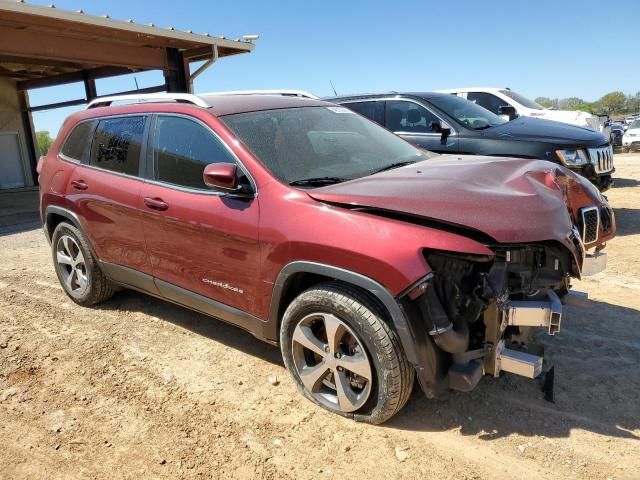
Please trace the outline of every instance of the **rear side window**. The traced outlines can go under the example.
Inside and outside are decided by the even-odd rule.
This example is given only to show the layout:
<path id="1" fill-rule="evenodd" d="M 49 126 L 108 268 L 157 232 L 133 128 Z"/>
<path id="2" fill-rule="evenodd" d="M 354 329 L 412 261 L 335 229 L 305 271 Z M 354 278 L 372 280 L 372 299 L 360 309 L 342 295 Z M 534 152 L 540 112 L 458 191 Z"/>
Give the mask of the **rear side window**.
<path id="1" fill-rule="evenodd" d="M 93 130 L 95 122 L 91 121 L 83 122 L 75 126 L 65 141 L 61 151 L 61 154 L 68 158 L 79 162 L 84 159 L 84 154 L 90 143 L 89 138 Z"/>
<path id="2" fill-rule="evenodd" d="M 384 125 L 384 102 L 380 101 L 367 101 L 363 102 L 350 102 L 342 105 L 374 121 L 379 124 Z"/>
<path id="3" fill-rule="evenodd" d="M 207 190 L 203 178 L 203 174 L 205 166 L 212 163 L 235 163 L 234 159 L 222 142 L 218 139 L 204 126 L 194 121 L 181 117 L 159 115 L 157 119 L 155 130 L 153 151 L 154 155 L 154 179 L 160 181 L 184 187 Z"/>
<path id="4" fill-rule="evenodd" d="M 117 118 L 111 118 L 100 120 L 96 128 L 91 152 L 90 165 L 123 174 L 138 176 L 139 172 L 140 155 L 145 123 L 145 116 L 128 116 Z"/>

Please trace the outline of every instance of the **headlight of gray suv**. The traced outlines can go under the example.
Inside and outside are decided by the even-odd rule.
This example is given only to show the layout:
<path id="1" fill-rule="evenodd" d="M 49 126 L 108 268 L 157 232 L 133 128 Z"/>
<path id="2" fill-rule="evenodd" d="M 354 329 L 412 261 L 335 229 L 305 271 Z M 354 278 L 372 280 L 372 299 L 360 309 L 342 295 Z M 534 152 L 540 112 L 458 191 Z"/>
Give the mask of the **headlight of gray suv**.
<path id="1" fill-rule="evenodd" d="M 577 150 L 557 150 L 556 153 L 562 163 L 569 167 L 581 166 L 585 165 L 589 163 L 589 159 L 587 153 L 584 149 L 579 149 Z"/>

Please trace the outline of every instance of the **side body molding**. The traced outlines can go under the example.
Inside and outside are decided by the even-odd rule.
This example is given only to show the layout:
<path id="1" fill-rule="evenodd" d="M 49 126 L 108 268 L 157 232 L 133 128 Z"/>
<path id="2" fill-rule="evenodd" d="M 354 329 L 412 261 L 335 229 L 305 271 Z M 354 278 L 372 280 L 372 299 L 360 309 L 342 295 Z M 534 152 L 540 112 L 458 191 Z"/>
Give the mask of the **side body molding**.
<path id="1" fill-rule="evenodd" d="M 409 362 L 415 365 L 418 361 L 414 338 L 411 331 L 411 327 L 404 309 L 384 286 L 372 279 L 361 274 L 330 265 L 304 261 L 295 261 L 286 265 L 280 272 L 275 282 L 269 312 L 269 320 L 266 325 L 267 330 L 264 335 L 269 339 L 278 340 L 280 305 L 282 296 L 286 289 L 287 281 L 296 273 L 307 273 L 320 275 L 354 285 L 367 291 L 373 295 L 384 305 L 399 336 L 406 355 Z"/>

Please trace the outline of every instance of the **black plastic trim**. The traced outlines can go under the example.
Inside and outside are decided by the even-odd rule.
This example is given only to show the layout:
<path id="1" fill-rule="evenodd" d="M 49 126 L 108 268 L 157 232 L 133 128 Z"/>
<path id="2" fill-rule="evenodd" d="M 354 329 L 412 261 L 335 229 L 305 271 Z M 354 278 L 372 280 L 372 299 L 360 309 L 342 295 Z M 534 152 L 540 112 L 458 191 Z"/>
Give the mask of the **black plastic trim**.
<path id="1" fill-rule="evenodd" d="M 99 260 L 98 262 L 103 273 L 113 282 L 125 287 L 134 289 L 154 295 L 161 295 L 155 284 L 152 276 L 150 275 L 131 268 Z"/>
<path id="2" fill-rule="evenodd" d="M 346 282 L 366 290 L 376 297 L 385 307 L 398 334 L 408 361 L 415 365 L 418 357 L 411 326 L 401 306 L 387 289 L 375 280 L 355 272 L 338 267 L 307 261 L 295 261 L 286 265 L 280 272 L 274 285 L 270 308 L 266 334 L 269 339 L 277 340 L 278 336 L 279 315 L 281 298 L 288 279 L 295 273 L 311 273 Z"/>
<path id="3" fill-rule="evenodd" d="M 196 293 L 155 278 L 154 282 L 162 298 L 166 299 L 174 303 L 203 313 L 239 327 L 247 331 L 259 339 L 274 343 L 264 336 L 266 322 L 250 314 L 236 308 L 214 300 Z"/>

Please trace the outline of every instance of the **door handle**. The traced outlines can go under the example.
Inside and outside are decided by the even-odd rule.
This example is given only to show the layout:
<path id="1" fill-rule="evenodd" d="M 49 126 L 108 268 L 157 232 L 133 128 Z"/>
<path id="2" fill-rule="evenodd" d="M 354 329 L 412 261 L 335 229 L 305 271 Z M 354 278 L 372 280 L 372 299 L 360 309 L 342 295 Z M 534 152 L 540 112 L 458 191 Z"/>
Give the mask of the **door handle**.
<path id="1" fill-rule="evenodd" d="M 86 190 L 88 189 L 88 185 L 83 181 L 85 180 L 72 180 L 71 183 L 72 187 L 77 190 Z"/>
<path id="2" fill-rule="evenodd" d="M 169 207 L 170 206 L 161 199 L 160 198 L 144 197 L 143 201 L 146 206 L 151 209 L 159 211 L 164 211 L 168 209 Z"/>

